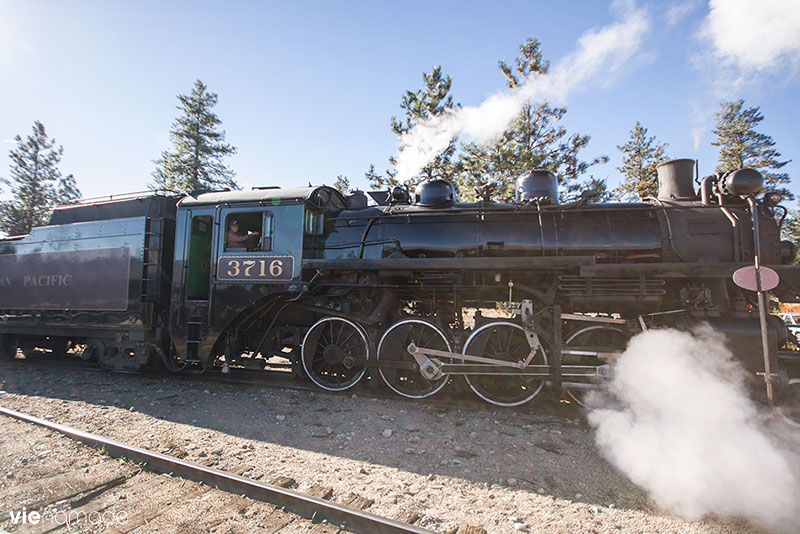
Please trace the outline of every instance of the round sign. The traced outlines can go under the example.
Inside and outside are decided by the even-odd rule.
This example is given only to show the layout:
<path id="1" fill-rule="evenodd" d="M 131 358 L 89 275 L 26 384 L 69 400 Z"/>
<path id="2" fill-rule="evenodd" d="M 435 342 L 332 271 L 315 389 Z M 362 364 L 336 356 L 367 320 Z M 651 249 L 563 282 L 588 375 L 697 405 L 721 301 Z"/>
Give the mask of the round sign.
<path id="1" fill-rule="evenodd" d="M 755 266 L 746 266 L 735 271 L 732 278 L 736 285 L 744 289 L 751 291 L 757 291 L 757 272 Z M 766 266 L 761 266 L 758 270 L 761 276 L 761 290 L 766 291 L 771 290 L 778 286 L 780 279 L 776 271 Z"/>

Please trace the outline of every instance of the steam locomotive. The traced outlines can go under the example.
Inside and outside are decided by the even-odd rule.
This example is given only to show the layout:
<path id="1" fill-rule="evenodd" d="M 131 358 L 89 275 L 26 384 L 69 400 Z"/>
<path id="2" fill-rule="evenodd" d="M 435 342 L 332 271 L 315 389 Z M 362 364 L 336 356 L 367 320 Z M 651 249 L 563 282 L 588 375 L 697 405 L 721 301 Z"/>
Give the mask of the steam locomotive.
<path id="1" fill-rule="evenodd" d="M 135 370 L 153 366 L 170 373 L 190 369 L 227 373 L 231 368 L 286 369 L 329 391 L 344 391 L 368 376 L 407 398 L 429 398 L 459 374 L 479 397 L 500 406 L 525 404 L 546 387 L 558 398 L 565 392 L 577 401 L 603 381 L 611 362 L 638 330 L 666 326 L 688 329 L 705 322 L 722 332 L 754 380 L 763 375 L 779 389 L 799 373 L 798 355 L 791 348 L 796 341 L 781 320 L 769 314 L 761 324 L 756 293 L 734 283 L 732 274 L 756 261 L 781 277 L 771 294 L 785 302 L 800 302 L 800 269 L 792 265 L 793 246 L 779 237 L 785 212 L 776 193 L 762 193 L 763 177 L 751 168 L 695 180 L 693 160 L 674 160 L 658 166 L 659 195 L 639 203 L 560 203 L 555 175 L 536 169 L 518 178 L 513 202 L 457 202 L 453 184 L 434 179 L 418 185 L 413 199 L 404 188 L 346 195 L 326 186 L 289 189 L 266 187 L 243 191 L 208 191 L 181 196 L 153 193 L 125 195 L 78 202 L 55 210 L 49 223 L 25 235 L 0 239 L 0 352 L 7 357 L 41 348 L 60 354 L 81 346 L 83 357 L 113 370 Z M 235 227 L 253 239 L 228 240 Z"/>

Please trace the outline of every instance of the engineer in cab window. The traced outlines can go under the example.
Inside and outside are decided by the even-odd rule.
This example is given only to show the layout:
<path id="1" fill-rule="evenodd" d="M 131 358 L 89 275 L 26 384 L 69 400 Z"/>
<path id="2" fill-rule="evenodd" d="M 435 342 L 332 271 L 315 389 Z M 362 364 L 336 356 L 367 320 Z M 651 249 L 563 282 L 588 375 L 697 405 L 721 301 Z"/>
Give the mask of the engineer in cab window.
<path id="1" fill-rule="evenodd" d="M 241 235 L 239 232 L 239 223 L 235 220 L 230 221 L 226 239 L 225 250 L 240 249 L 246 249 L 257 246 L 259 241 L 260 233 L 258 232 L 250 232 L 246 235 Z"/>

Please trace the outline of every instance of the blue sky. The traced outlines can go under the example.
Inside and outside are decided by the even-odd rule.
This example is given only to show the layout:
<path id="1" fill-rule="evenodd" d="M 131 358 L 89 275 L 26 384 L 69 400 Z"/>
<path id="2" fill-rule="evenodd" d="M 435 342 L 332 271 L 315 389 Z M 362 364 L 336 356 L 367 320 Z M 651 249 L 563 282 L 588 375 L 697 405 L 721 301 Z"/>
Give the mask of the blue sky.
<path id="1" fill-rule="evenodd" d="M 583 33 L 612 22 L 616 15 L 606 2 L 469 1 L 343 2 L 153 2 L 0 0 L 0 140 L 28 133 L 34 120 L 41 120 L 65 150 L 61 170 L 74 174 L 85 197 L 145 189 L 175 114 L 176 94 L 189 92 L 198 77 L 220 96 L 217 111 L 229 140 L 240 152 L 228 161 L 242 185 L 331 183 L 340 172 L 355 185 L 365 187 L 363 173 L 371 163 L 384 170 L 398 143 L 389 128 L 390 116 L 399 114 L 401 93 L 421 85 L 421 74 L 439 63 L 453 79 L 453 97 L 463 105 L 475 105 L 505 86 L 496 62 L 515 59 L 520 44 L 533 35 L 541 41 L 544 54 L 555 63 L 572 51 Z M 570 130 L 593 136 L 584 158 L 607 154 L 612 161 L 591 171 L 616 186 L 621 156 L 617 149 L 637 119 L 669 147 L 669 156 L 699 158 L 701 174 L 713 171 L 717 150 L 710 146 L 712 117 L 720 98 L 744 98 L 747 105 L 760 106 L 765 117 L 760 130 L 774 137 L 794 179 L 792 190 L 800 194 L 800 88 L 797 71 L 800 46 L 774 51 L 769 68 L 758 69 L 720 54 L 712 39 L 698 36 L 710 12 L 705 1 L 637 2 L 652 23 L 635 54 L 620 70 L 588 80 L 568 96 L 565 122 Z M 769 36 L 769 24 L 754 28 L 751 19 L 724 18 L 724 33 Z M 0 176 L 8 176 L 8 151 L 14 144 L 0 143 Z M 692 132 L 701 133 L 696 150 Z M 730 66 L 722 73 L 718 67 L 727 60 Z"/>

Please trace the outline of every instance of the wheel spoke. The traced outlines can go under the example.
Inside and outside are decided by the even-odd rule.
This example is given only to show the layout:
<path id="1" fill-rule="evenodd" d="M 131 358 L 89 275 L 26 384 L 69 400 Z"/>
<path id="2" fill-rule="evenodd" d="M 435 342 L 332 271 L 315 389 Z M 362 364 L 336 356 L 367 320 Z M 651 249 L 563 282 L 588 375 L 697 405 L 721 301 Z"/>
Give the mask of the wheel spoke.
<path id="1" fill-rule="evenodd" d="M 324 330 L 323 328 L 319 333 L 318 340 L 325 343 L 324 344 L 324 345 L 328 345 L 331 341 Z"/>
<path id="2" fill-rule="evenodd" d="M 362 346 L 363 348 L 363 344 L 360 340 L 356 340 L 353 344 L 346 347 L 341 347 L 341 351 L 348 352 L 357 347 Z"/>
<path id="3" fill-rule="evenodd" d="M 493 404 L 505 406 L 513 406 L 525 403 L 537 395 L 544 385 L 544 379 L 540 377 L 520 375 L 465 375 L 466 380 L 471 389 L 482 398 Z M 484 326 L 474 331 L 467 341 L 463 352 L 467 354 L 474 354 L 481 339 L 486 339 L 486 348 L 485 353 L 489 357 L 506 361 L 516 361 L 520 359 L 526 359 L 528 355 L 528 346 L 527 339 L 521 326 L 507 321 L 498 321 Z M 542 349 L 540 358 L 545 365 L 547 361 L 546 352 Z"/>
<path id="4" fill-rule="evenodd" d="M 353 332 L 346 338 L 340 342 L 337 341 L 337 345 L 342 346 L 346 344 L 350 339 L 358 333 L 357 331 L 353 330 Z"/>
<path id="5" fill-rule="evenodd" d="M 341 362 L 341 354 L 365 347 L 364 333 L 359 326 L 345 319 L 336 317 L 328 317 L 320 320 L 311 327 L 304 338 L 301 353 L 302 366 L 312 381 L 322 388 L 334 391 L 339 391 L 347 389 L 355 385 L 365 374 L 367 368 L 365 364 L 357 364 L 348 370 Z M 349 345 L 343 349 L 342 345 L 349 341 Z M 330 349 L 331 353 L 326 352 Z"/>
<path id="6" fill-rule="evenodd" d="M 624 349 L 627 339 L 624 331 L 616 327 L 600 325 L 591 325 L 580 328 L 567 337 L 565 345 L 572 348 L 585 348 L 600 349 L 604 348 L 619 349 Z M 604 363 L 597 358 L 589 356 L 574 356 L 569 359 L 570 364 L 596 366 Z M 586 391 L 582 389 L 569 389 L 565 390 L 569 397 L 579 405 L 584 406 Z M 573 381 L 589 382 L 590 379 L 572 378 Z"/>
<path id="7" fill-rule="evenodd" d="M 390 327 L 384 334 L 379 344 L 377 357 L 378 361 L 416 364 L 416 360 L 407 352 L 406 348 L 411 342 L 421 348 L 451 350 L 450 344 L 445 341 L 443 332 L 434 324 L 424 319 L 411 318 L 402 320 Z M 422 398 L 432 395 L 444 387 L 447 382 L 447 377 L 442 377 L 436 380 L 428 380 L 417 371 L 410 369 L 391 368 L 378 366 L 378 372 L 382 379 L 392 390 L 401 395 L 412 398 Z"/>
<path id="8" fill-rule="evenodd" d="M 499 328 L 495 328 L 492 333 L 493 333 L 494 337 L 496 337 L 497 341 L 496 343 L 492 343 L 492 345 L 495 349 L 495 354 L 501 352 L 502 342 L 502 341 Z M 490 340 L 492 339 L 490 336 Z"/>

